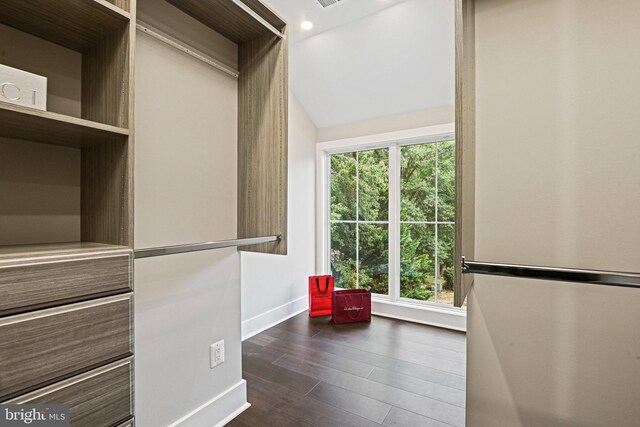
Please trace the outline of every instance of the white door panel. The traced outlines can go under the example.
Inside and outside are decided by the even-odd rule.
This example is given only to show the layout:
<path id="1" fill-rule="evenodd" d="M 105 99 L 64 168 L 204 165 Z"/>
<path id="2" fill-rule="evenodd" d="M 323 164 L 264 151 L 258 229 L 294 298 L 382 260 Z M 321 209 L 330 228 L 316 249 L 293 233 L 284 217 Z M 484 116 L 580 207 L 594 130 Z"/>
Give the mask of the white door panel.
<path id="1" fill-rule="evenodd" d="M 548 0 L 476 0 L 477 153 L 476 162 L 476 260 L 493 262 L 636 272 L 640 271 L 640 118 L 640 25 L 640 2 L 633 0 L 606 1 Z M 468 301 L 468 385 L 467 426 L 640 426 L 640 290 L 537 280 L 477 276 Z"/>

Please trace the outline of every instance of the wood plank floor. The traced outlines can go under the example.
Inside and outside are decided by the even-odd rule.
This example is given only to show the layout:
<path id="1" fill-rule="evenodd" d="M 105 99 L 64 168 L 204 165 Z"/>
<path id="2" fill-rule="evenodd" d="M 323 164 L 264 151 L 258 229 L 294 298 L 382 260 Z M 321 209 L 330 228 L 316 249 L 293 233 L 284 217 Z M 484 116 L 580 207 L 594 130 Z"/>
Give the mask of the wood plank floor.
<path id="1" fill-rule="evenodd" d="M 248 381 L 248 400 L 253 406 L 227 425 L 239 427 L 268 426 L 364 427 L 373 426 L 463 426 L 465 414 L 465 372 L 466 336 L 462 333 L 374 316 L 370 324 L 333 325 L 328 317 L 310 318 L 304 313 L 255 336 L 243 343 L 243 377 Z"/>

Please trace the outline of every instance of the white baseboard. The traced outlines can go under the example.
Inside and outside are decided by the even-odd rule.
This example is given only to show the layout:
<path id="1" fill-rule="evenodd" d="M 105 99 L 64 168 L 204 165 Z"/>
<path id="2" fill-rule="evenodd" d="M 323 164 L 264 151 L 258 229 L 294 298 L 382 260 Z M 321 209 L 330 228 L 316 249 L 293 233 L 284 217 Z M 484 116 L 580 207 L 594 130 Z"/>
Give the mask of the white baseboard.
<path id="1" fill-rule="evenodd" d="M 290 318 L 303 312 L 308 309 L 308 299 L 307 295 L 267 311 L 257 316 L 255 316 L 242 322 L 242 339 L 243 341 Z"/>
<path id="2" fill-rule="evenodd" d="M 224 419 L 218 424 L 214 427 L 222 427 L 229 423 L 230 422 L 246 410 L 251 407 L 251 404 L 247 402 L 243 406 L 239 408 L 227 417 Z"/>
<path id="3" fill-rule="evenodd" d="M 372 314 L 380 316 L 392 318 L 444 328 L 466 332 L 467 320 L 466 312 L 462 310 L 425 306 L 400 302 L 396 303 L 385 301 L 372 299 Z"/>
<path id="4" fill-rule="evenodd" d="M 201 427 L 205 426 L 218 427 L 222 427 L 251 406 L 247 401 L 247 392 L 246 381 L 243 379 L 233 386 L 173 423 L 168 427 Z"/>

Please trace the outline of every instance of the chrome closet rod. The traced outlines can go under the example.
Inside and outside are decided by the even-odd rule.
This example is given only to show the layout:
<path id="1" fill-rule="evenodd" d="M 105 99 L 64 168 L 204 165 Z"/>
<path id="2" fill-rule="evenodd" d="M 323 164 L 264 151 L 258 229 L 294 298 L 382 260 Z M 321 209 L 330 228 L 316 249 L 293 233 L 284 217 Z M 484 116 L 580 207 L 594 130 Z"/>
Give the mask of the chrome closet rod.
<path id="1" fill-rule="evenodd" d="M 272 236 L 226 240 L 188 244 L 150 248 L 138 249 L 134 250 L 134 255 L 135 259 L 139 259 L 153 257 L 192 252 L 234 247 L 248 246 L 272 242 L 282 240 L 279 235 Z"/>
<path id="2" fill-rule="evenodd" d="M 465 274 L 476 274 L 524 278 L 571 282 L 599 285 L 630 287 L 640 288 L 640 273 L 614 272 L 608 271 L 550 267 L 506 264 L 471 261 L 467 261 L 463 256 L 462 261 L 462 272 Z"/>
<path id="3" fill-rule="evenodd" d="M 214 59 L 192 47 L 187 45 L 183 42 L 179 41 L 157 29 L 152 27 L 148 24 L 139 21 L 136 25 L 137 29 L 150 36 L 206 64 L 235 78 L 238 78 L 239 72 L 221 62 Z"/>

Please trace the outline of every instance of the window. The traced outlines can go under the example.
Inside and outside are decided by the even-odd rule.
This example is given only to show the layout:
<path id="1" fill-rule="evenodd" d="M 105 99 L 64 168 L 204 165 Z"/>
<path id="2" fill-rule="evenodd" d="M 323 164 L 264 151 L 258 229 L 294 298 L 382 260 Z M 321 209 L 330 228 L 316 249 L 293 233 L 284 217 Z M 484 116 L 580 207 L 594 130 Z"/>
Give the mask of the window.
<path id="1" fill-rule="evenodd" d="M 327 181 L 325 185 L 327 208 L 325 225 L 326 241 L 324 248 L 327 268 L 336 278 L 336 286 L 343 288 L 361 288 L 369 290 L 381 298 L 397 301 L 408 301 L 452 305 L 454 297 L 455 201 L 455 143 L 451 134 L 436 138 L 398 142 L 379 143 L 377 147 L 340 146 L 335 152 L 327 151 Z"/>
<path id="2" fill-rule="evenodd" d="M 389 164 L 389 149 L 375 150 L 332 155 L 330 159 L 331 171 L 331 196 L 330 229 L 331 243 L 330 248 L 331 270 L 336 279 L 337 286 L 345 288 L 364 288 L 374 293 L 387 295 L 389 283 L 389 218 L 389 182 L 388 178 Z"/>
<path id="3" fill-rule="evenodd" d="M 453 141 L 415 145 L 400 148 L 401 155 L 400 178 L 400 296 L 406 298 L 453 304 L 454 260 L 455 225 L 454 221 L 455 209 L 455 145 Z"/>

